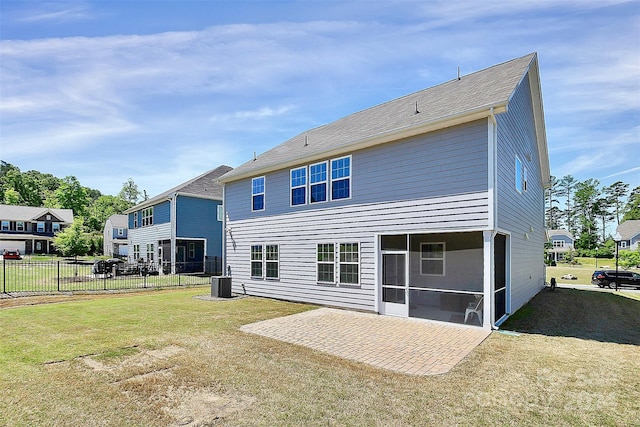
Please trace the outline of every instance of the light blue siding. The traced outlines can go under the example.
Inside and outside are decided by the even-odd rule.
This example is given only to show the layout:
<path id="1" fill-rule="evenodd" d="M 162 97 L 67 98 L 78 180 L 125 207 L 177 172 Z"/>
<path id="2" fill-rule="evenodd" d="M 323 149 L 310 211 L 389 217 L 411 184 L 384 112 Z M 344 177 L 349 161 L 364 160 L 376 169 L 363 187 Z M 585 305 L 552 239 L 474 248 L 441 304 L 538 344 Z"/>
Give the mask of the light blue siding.
<path id="1" fill-rule="evenodd" d="M 221 203 L 220 201 L 205 199 L 183 196 L 178 196 L 176 207 L 176 234 L 178 239 L 183 238 L 203 238 L 207 239 L 206 252 L 207 256 L 222 257 L 222 222 L 217 221 L 217 208 Z"/>
<path id="2" fill-rule="evenodd" d="M 544 225 L 544 198 L 540 165 L 535 129 L 528 73 L 516 90 L 509 104 L 507 112 L 497 116 L 497 207 L 496 218 L 498 227 L 511 233 L 511 312 L 523 305 L 544 286 L 543 250 L 546 239 Z M 517 155 L 527 169 L 527 190 L 520 194 L 516 189 L 515 159 Z"/>
<path id="3" fill-rule="evenodd" d="M 488 184 L 487 147 L 487 124 L 484 119 L 419 136 L 352 153 L 351 170 L 352 190 L 350 199 L 294 206 L 290 206 L 290 168 L 266 174 L 265 179 L 265 210 L 251 213 L 251 178 L 226 184 L 226 203 L 233 220 L 239 220 L 298 212 L 309 210 L 370 203 L 408 200 L 487 191 Z"/>

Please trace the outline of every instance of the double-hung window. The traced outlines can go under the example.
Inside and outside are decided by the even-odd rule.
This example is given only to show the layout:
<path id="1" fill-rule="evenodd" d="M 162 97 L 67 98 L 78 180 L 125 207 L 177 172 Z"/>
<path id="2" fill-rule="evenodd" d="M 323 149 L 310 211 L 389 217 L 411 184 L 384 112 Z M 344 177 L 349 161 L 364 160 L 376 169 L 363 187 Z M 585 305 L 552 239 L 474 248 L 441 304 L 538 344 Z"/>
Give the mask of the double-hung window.
<path id="1" fill-rule="evenodd" d="M 55 233 L 59 231 L 60 231 L 60 224 L 58 223 L 52 223 L 52 231 Z"/>
<path id="2" fill-rule="evenodd" d="M 143 209 L 142 212 L 142 227 L 146 226 L 153 225 L 153 207 L 148 207 L 150 208 Z"/>
<path id="3" fill-rule="evenodd" d="M 189 259 L 194 259 L 195 257 L 195 243 L 191 242 L 190 241 L 188 248 L 188 255 Z"/>
<path id="4" fill-rule="evenodd" d="M 147 260 L 149 261 L 153 261 L 154 259 L 154 244 L 152 243 L 146 245 L 147 253 Z"/>
<path id="5" fill-rule="evenodd" d="M 307 170 L 305 166 L 300 168 L 293 169 L 290 171 L 291 197 L 291 206 L 302 205 L 306 204 Z"/>
<path id="6" fill-rule="evenodd" d="M 344 284 L 359 284 L 359 243 L 340 243 L 340 255 L 339 262 L 340 266 L 339 277 L 339 283 Z"/>
<path id="7" fill-rule="evenodd" d="M 3 220 L 1 223 L 1 230 L 4 231 L 9 231 L 10 227 L 10 222 L 8 221 Z"/>
<path id="8" fill-rule="evenodd" d="M 122 228 L 118 228 L 117 235 L 120 236 L 124 236 L 124 229 Z"/>
<path id="9" fill-rule="evenodd" d="M 217 221 L 222 222 L 224 219 L 224 206 L 222 205 L 218 205 L 217 208 Z"/>
<path id="10" fill-rule="evenodd" d="M 527 191 L 527 170 L 526 168 L 518 156 L 516 156 L 515 161 L 515 184 L 517 192 L 523 193 Z"/>
<path id="11" fill-rule="evenodd" d="M 334 258 L 335 252 L 333 243 L 323 243 L 317 245 L 317 282 L 334 283 L 335 279 L 335 262 Z"/>
<path id="12" fill-rule="evenodd" d="M 133 245 L 133 249 L 134 255 L 133 253 L 134 259 L 136 261 L 140 259 L 140 246 L 139 244 L 135 244 Z"/>
<path id="13" fill-rule="evenodd" d="M 263 249 L 262 245 L 251 245 L 251 278 L 263 278 Z"/>
<path id="14" fill-rule="evenodd" d="M 45 230 L 45 223 L 43 222 L 37 222 L 37 232 L 39 233 L 43 233 Z"/>
<path id="15" fill-rule="evenodd" d="M 331 160 L 331 200 L 346 199 L 350 198 L 351 192 L 351 156 Z"/>
<path id="16" fill-rule="evenodd" d="M 565 246 L 565 241 L 561 240 L 554 240 L 553 243 L 553 247 L 556 248 L 564 248 Z"/>
<path id="17" fill-rule="evenodd" d="M 252 178 L 252 211 L 260 211 L 265 209 L 265 177 Z"/>
<path id="18" fill-rule="evenodd" d="M 310 165 L 309 169 L 310 187 L 310 203 L 327 202 L 327 162 L 324 162 Z"/>
<path id="19" fill-rule="evenodd" d="M 251 245 L 251 277 L 261 279 L 279 279 L 279 245 Z"/>
<path id="20" fill-rule="evenodd" d="M 138 212 L 134 212 L 133 217 L 133 228 L 138 228 Z"/>
<path id="21" fill-rule="evenodd" d="M 279 278 L 279 249 L 278 245 L 265 245 L 265 255 L 266 279 L 275 279 Z"/>
<path id="22" fill-rule="evenodd" d="M 421 263 L 421 275 L 445 276 L 445 242 L 429 242 L 427 243 L 421 243 L 420 259 Z"/>
<path id="23" fill-rule="evenodd" d="M 16 224 L 16 231 L 24 231 L 25 229 L 25 223 L 22 221 L 17 221 Z"/>

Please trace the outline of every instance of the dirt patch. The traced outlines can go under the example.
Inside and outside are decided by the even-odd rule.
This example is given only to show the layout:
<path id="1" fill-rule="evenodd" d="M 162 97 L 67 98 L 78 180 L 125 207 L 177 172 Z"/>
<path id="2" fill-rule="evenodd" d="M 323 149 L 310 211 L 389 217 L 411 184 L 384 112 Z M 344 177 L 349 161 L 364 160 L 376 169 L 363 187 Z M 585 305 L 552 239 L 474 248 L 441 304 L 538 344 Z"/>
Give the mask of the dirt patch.
<path id="1" fill-rule="evenodd" d="M 151 350 L 141 350 L 137 353 L 111 362 L 98 360 L 104 355 L 88 355 L 75 358 L 95 372 L 108 372 L 118 378 L 113 383 L 122 385 L 122 393 L 133 399 L 139 400 L 141 396 L 135 392 L 147 384 L 157 388 L 152 399 L 159 403 L 161 409 L 173 422 L 172 426 L 184 426 L 191 427 L 209 425 L 221 419 L 246 408 L 254 403 L 255 398 L 244 396 L 225 396 L 217 394 L 214 390 L 205 388 L 195 388 L 184 386 L 178 387 L 171 385 L 176 383 L 174 375 L 177 366 L 172 359 L 187 350 L 177 345 L 170 345 L 159 349 Z"/>
<path id="2" fill-rule="evenodd" d="M 210 390 L 204 389 L 170 388 L 167 394 L 170 401 L 179 403 L 175 406 L 163 408 L 166 413 L 176 420 L 174 426 L 195 426 L 208 425 L 216 421 L 248 407 L 254 403 L 255 399 L 250 397 L 242 396 L 219 396 Z"/>

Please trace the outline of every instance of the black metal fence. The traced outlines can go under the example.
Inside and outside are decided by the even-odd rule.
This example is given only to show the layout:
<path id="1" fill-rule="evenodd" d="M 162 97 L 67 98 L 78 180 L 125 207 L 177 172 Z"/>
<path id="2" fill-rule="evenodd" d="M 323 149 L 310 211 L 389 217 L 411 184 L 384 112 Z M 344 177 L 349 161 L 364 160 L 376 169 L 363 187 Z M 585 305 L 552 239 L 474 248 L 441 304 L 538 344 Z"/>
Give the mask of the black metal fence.
<path id="1" fill-rule="evenodd" d="M 221 275 L 221 259 L 217 257 L 196 263 L 163 263 L 159 265 L 155 263 L 128 263 L 120 261 L 105 260 L 94 262 L 64 260 L 48 261 L 2 260 L 2 293 L 39 293 L 118 290 L 203 285 L 210 284 L 210 276 Z"/>

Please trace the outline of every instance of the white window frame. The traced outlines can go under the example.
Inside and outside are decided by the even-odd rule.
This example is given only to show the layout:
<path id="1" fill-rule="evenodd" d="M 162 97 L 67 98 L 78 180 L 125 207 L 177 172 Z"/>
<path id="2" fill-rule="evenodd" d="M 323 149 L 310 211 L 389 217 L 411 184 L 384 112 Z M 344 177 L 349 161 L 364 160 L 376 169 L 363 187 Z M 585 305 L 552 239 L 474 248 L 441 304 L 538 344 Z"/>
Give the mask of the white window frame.
<path id="1" fill-rule="evenodd" d="M 54 233 L 60 231 L 60 224 L 56 222 L 55 222 L 53 223 L 52 224 L 52 232 Z"/>
<path id="2" fill-rule="evenodd" d="M 279 255 L 280 251 L 279 249 L 279 245 L 275 244 L 267 244 L 263 246 L 264 248 L 264 257 L 263 255 L 264 263 L 263 270 L 264 278 L 268 280 L 279 280 Z M 276 276 L 269 276 L 269 267 L 270 263 L 272 267 L 274 263 L 276 267 Z M 275 248 L 275 252 L 272 250 L 270 250 L 274 248 Z M 275 258 L 273 258 L 274 252 L 275 254 Z"/>
<path id="3" fill-rule="evenodd" d="M 623 248 L 627 248 L 627 242 L 625 241 L 621 241 L 620 243 L 620 247 Z"/>
<path id="4" fill-rule="evenodd" d="M 322 242 L 316 244 L 316 279 L 317 283 L 326 284 L 336 284 L 336 258 L 335 243 L 331 242 Z M 320 280 L 319 273 L 320 275 L 320 266 L 331 265 L 331 280 Z M 330 254 L 330 260 L 320 260 L 320 246 L 330 246 L 327 251 L 323 251 L 322 254 Z"/>
<path id="5" fill-rule="evenodd" d="M 1 223 L 1 231 L 10 231 L 10 221 L 4 220 L 2 220 Z"/>
<path id="6" fill-rule="evenodd" d="M 321 203 L 325 203 L 329 201 L 330 197 L 330 190 L 329 181 L 330 167 L 328 161 L 323 161 L 309 165 L 309 179 L 308 177 L 309 185 L 309 191 L 308 199 L 310 204 Z M 312 198 L 312 187 L 319 185 L 325 184 L 325 200 L 313 201 Z M 312 172 L 312 168 L 316 167 L 324 164 L 325 169 L 324 173 L 325 177 L 324 180 L 313 182 L 314 176 Z"/>
<path id="7" fill-rule="evenodd" d="M 307 199 L 308 185 L 307 187 L 308 179 L 308 173 L 307 166 L 304 166 L 291 169 L 289 174 L 290 180 L 290 207 L 303 206 L 307 204 Z M 305 194 L 304 195 L 304 199 L 303 203 L 294 204 L 293 196 L 294 190 L 298 189 L 304 189 Z M 300 184 L 294 185 L 293 181 L 294 179 L 293 175 L 295 171 L 300 171 L 304 171 L 302 178 L 303 182 L 304 183 Z"/>
<path id="8" fill-rule="evenodd" d="M 441 277 L 446 276 L 446 242 L 420 242 L 420 274 L 426 276 L 436 276 Z M 423 261 L 442 261 L 442 274 L 438 274 L 426 273 L 423 270 Z M 442 245 L 442 257 L 423 257 L 423 247 L 429 245 Z"/>
<path id="9" fill-rule="evenodd" d="M 349 155 L 336 158 L 329 160 L 328 174 L 329 184 L 329 200 L 333 201 L 342 200 L 348 200 L 352 198 L 353 166 L 352 155 Z M 339 198 L 333 198 L 333 182 L 340 181 L 349 179 L 349 197 Z M 335 179 L 333 177 L 333 162 L 337 161 L 347 159 L 349 160 L 349 175 L 344 177 L 340 177 Z"/>
<path id="10" fill-rule="evenodd" d="M 25 231 L 25 225 L 24 221 L 16 221 L 16 231 Z"/>
<path id="11" fill-rule="evenodd" d="M 251 179 L 251 195 L 252 193 L 251 202 L 251 211 L 254 212 L 264 211 L 266 208 L 266 177 L 264 176 L 256 177 Z M 258 196 L 262 195 L 262 209 L 254 209 L 254 197 Z M 255 192 L 254 182 L 261 179 L 262 181 L 262 192 Z"/>
<path id="12" fill-rule="evenodd" d="M 38 221 L 37 223 L 36 232 L 40 233 L 44 233 L 45 231 L 45 222 L 41 221 Z"/>
<path id="13" fill-rule="evenodd" d="M 361 280 L 360 276 L 361 272 L 360 259 L 361 261 L 361 246 L 360 242 L 341 242 L 337 245 L 338 253 L 336 258 L 337 260 L 336 278 L 339 285 L 348 286 L 359 286 Z M 342 265 L 355 265 L 357 269 L 357 280 L 355 283 L 351 282 L 342 282 Z M 342 261 L 342 249 L 343 245 L 357 245 L 357 250 L 356 254 L 357 258 L 357 261 Z"/>
<path id="14" fill-rule="evenodd" d="M 122 228 L 118 228 L 117 235 L 120 236 L 124 236 L 124 229 Z"/>
<path id="15" fill-rule="evenodd" d="M 260 244 L 251 244 L 250 247 L 250 277 L 253 279 L 262 279 L 264 275 L 264 245 Z M 256 265 L 260 264 L 260 274 L 255 276 L 253 266 L 255 262 Z M 259 248 L 259 250 L 253 250 L 255 249 Z M 256 256 L 254 259 L 254 254 Z"/>
<path id="16" fill-rule="evenodd" d="M 222 222 L 224 218 L 224 206 L 221 204 L 217 206 L 217 221 Z"/>
<path id="17" fill-rule="evenodd" d="M 553 240 L 553 247 L 556 248 L 564 248 L 565 246 L 565 241 L 563 240 Z"/>
<path id="18" fill-rule="evenodd" d="M 148 261 L 153 261 L 155 252 L 154 245 L 153 243 L 148 243 L 147 245 L 146 243 L 147 256 L 146 254 L 147 260 Z"/>
<path id="19" fill-rule="evenodd" d="M 133 216 L 133 226 L 134 228 L 138 228 L 138 212 L 136 211 Z"/>
<path id="20" fill-rule="evenodd" d="M 140 259 L 140 245 L 138 244 L 134 244 L 133 247 L 133 253 L 134 261 L 136 261 Z"/>
<path id="21" fill-rule="evenodd" d="M 149 226 L 153 225 L 154 208 L 151 206 L 141 210 L 141 223 L 142 227 Z"/>

